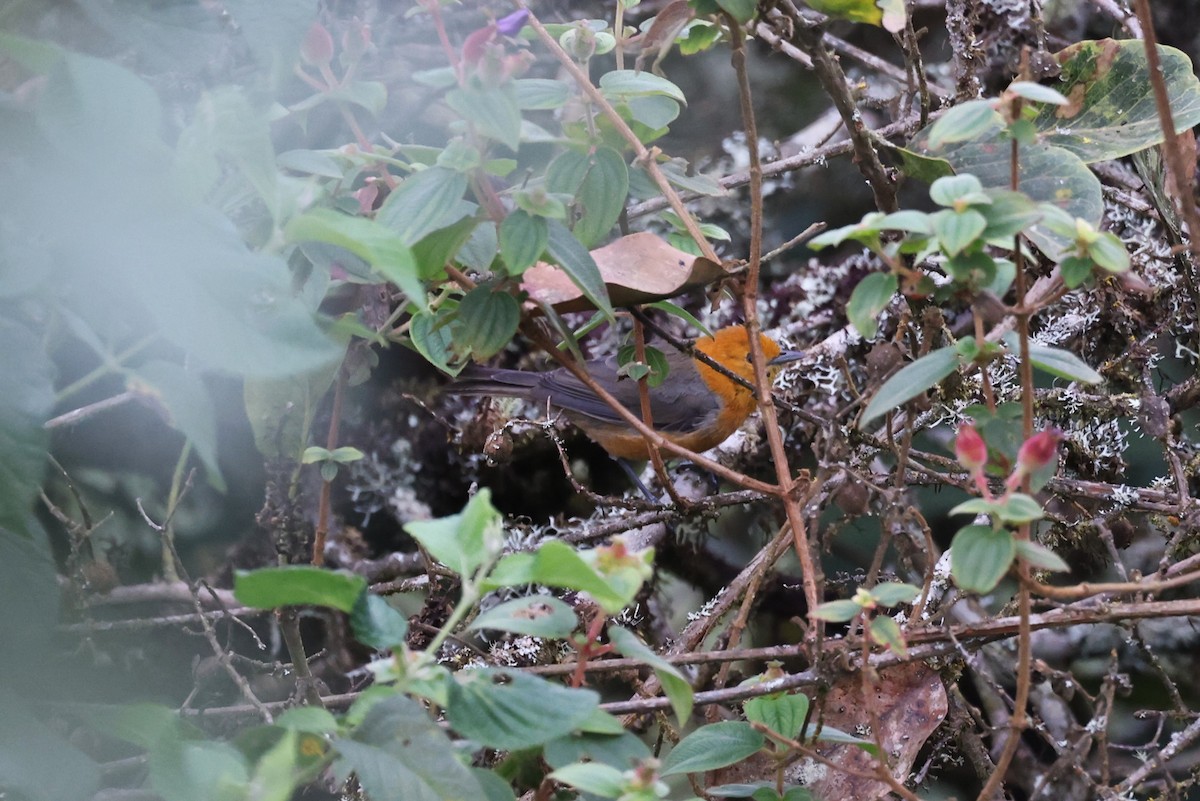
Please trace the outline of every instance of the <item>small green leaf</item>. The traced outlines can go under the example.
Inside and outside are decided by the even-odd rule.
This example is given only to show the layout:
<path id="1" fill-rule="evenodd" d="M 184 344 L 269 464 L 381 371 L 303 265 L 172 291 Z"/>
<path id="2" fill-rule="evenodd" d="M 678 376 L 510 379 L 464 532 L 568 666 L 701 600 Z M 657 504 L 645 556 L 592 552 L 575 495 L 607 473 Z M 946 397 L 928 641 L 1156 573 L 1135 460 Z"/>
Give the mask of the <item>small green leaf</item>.
<path id="1" fill-rule="evenodd" d="M 988 225 L 982 213 L 971 208 L 961 212 L 946 210 L 933 215 L 932 219 L 935 233 L 942 248 L 946 254 L 953 257 L 976 244 Z"/>
<path id="2" fill-rule="evenodd" d="M 921 589 L 911 584 L 896 582 L 889 582 L 877 585 L 869 590 L 871 596 L 880 606 L 889 607 L 910 602 L 919 595 Z"/>
<path id="3" fill-rule="evenodd" d="M 1021 559 L 1034 568 L 1057 572 L 1070 572 L 1070 566 L 1052 550 L 1038 543 L 1027 540 L 1016 540 L 1016 552 L 1017 558 Z"/>
<path id="4" fill-rule="evenodd" d="M 361 460 L 365 458 L 365 454 L 357 448 L 349 446 L 343 446 L 335 449 L 329 453 L 329 459 L 340 464 L 345 464 Z"/>
<path id="5" fill-rule="evenodd" d="M 465 86 L 449 91 L 445 98 L 447 104 L 465 119 L 474 124 L 480 133 L 507 146 L 515 152 L 519 147 L 522 121 L 516 88 L 511 84 L 481 90 L 471 86 Z"/>
<path id="6" fill-rule="evenodd" d="M 523 672 L 492 669 L 461 670 L 450 685 L 447 716 L 452 727 L 461 735 L 489 747 L 507 750 L 535 747 L 575 730 L 598 709 L 599 697 L 595 691 L 569 688 Z"/>
<path id="7" fill-rule="evenodd" d="M 377 273 L 403 290 L 411 302 L 423 305 L 426 301 L 425 291 L 413 253 L 400 236 L 374 220 L 345 215 L 330 209 L 318 208 L 292 219 L 284 231 L 289 242 L 317 241 L 342 247 L 368 262 Z"/>
<path id="8" fill-rule="evenodd" d="M 1050 87 L 1027 81 L 1015 81 L 1009 85 L 1007 91 L 1028 100 L 1039 103 L 1045 103 L 1062 106 L 1068 105 L 1070 101 L 1061 93 Z"/>
<path id="9" fill-rule="evenodd" d="M 533 216 L 521 209 L 516 209 L 504 219 L 499 228 L 500 254 L 510 276 L 518 276 L 540 259 L 545 251 L 548 243 L 548 233 L 546 220 L 541 217 Z"/>
<path id="10" fill-rule="evenodd" d="M 867 339 L 874 339 L 877 330 L 878 316 L 890 302 L 898 287 L 898 279 L 893 273 L 870 273 L 864 277 L 853 290 L 846 309 L 848 319 L 861 336 Z"/>
<path id="11" fill-rule="evenodd" d="M 693 690 L 688 680 L 675 666 L 657 654 L 640 640 L 632 631 L 611 624 L 607 629 L 608 637 L 618 652 L 628 657 L 640 660 L 653 668 L 671 704 L 680 726 L 686 725 L 691 715 L 693 704 Z"/>
<path id="12" fill-rule="evenodd" d="M 1044 518 L 1044 511 L 1034 498 L 1022 493 L 1014 493 L 998 503 L 995 513 L 1001 521 L 1007 524 L 1017 525 L 1030 522 Z"/>
<path id="13" fill-rule="evenodd" d="M 808 697 L 800 693 L 781 693 L 749 699 L 742 705 L 747 720 L 759 723 L 788 739 L 795 739 L 804 725 L 810 703 Z"/>
<path id="14" fill-rule="evenodd" d="M 458 312 L 458 323 L 454 330 L 454 338 L 459 347 L 469 350 L 477 360 L 487 359 L 504 349 L 512 339 L 520 325 L 521 313 L 520 304 L 513 295 L 486 285 L 480 285 L 469 291 L 461 300 Z"/>
<path id="15" fill-rule="evenodd" d="M 310 566 L 296 565 L 235 572 L 234 595 L 241 604 L 255 608 L 271 609 L 283 606 L 304 605 L 328 606 L 348 613 L 352 612 L 359 596 L 366 587 L 366 581 L 362 576 Z"/>
<path id="16" fill-rule="evenodd" d="M 562 107 L 570 97 L 570 86 L 562 80 L 527 78 L 514 81 L 518 108 L 522 110 L 550 110 Z"/>
<path id="17" fill-rule="evenodd" d="M 415 172 L 403 181 L 397 189 L 390 193 L 376 214 L 376 222 L 395 232 L 403 243 L 411 247 L 428 235 L 439 229 L 447 227 L 473 213 L 475 207 L 462 199 L 468 185 L 468 176 L 447 168 L 434 166 Z"/>
<path id="18" fill-rule="evenodd" d="M 936 150 L 944 145 L 972 139 L 979 137 L 986 132 L 1000 125 L 1002 121 L 1000 116 L 993 106 L 993 102 L 985 99 L 966 102 L 952 108 L 934 123 L 928 133 L 928 145 Z"/>
<path id="19" fill-rule="evenodd" d="M 517 553 L 506 555 L 488 577 L 485 588 L 492 589 L 501 587 L 534 584 L 586 592 L 608 613 L 615 614 L 629 604 L 652 572 L 649 564 L 654 551 L 629 554 L 619 564 L 605 565 L 603 574 L 594 563 L 605 558 L 597 553 L 601 549 L 580 553 L 567 544 L 558 540 L 544 542 L 535 553 Z"/>
<path id="20" fill-rule="evenodd" d="M 717 0 L 718 5 L 731 16 L 740 24 L 746 24 L 753 18 L 757 9 L 757 5 L 756 0 Z"/>
<path id="21" fill-rule="evenodd" d="M 628 193 L 629 179 L 627 164 L 618 152 L 609 147 L 601 146 L 587 153 L 572 149 L 566 151 L 553 161 L 547 169 L 546 187 L 549 192 L 571 195 L 579 215 L 572 227 L 573 233 L 585 247 L 593 247 L 607 235 L 618 219 Z"/>
<path id="22" fill-rule="evenodd" d="M 356 639 L 360 642 L 378 650 L 385 651 L 404 644 L 408 630 L 407 618 L 388 603 L 386 599 L 364 590 L 357 600 L 351 613 L 350 623 Z"/>
<path id="23" fill-rule="evenodd" d="M 571 606 L 556 598 L 546 595 L 534 595 L 507 601 L 483 612 L 468 626 L 468 630 L 489 630 L 504 631 L 549 639 L 562 639 L 567 637 L 578 627 L 578 620 Z"/>
<path id="24" fill-rule="evenodd" d="M 953 345 L 934 350 L 903 368 L 884 383 L 869 403 L 857 425 L 861 428 L 874 419 L 908 401 L 936 385 L 960 366 L 961 358 Z"/>
<path id="25" fill-rule="evenodd" d="M 659 775 L 666 776 L 709 771 L 735 764 L 758 752 L 765 743 L 764 735 L 754 729 L 747 723 L 739 721 L 726 721 L 705 726 L 693 732 L 678 743 L 664 759 Z"/>
<path id="26" fill-rule="evenodd" d="M 930 188 L 930 198 L 939 205 L 947 207 L 952 207 L 964 201 L 972 203 L 980 196 L 987 197 L 983 192 L 983 186 L 976 176 L 969 174 L 941 177 L 934 181 Z"/>
<path id="27" fill-rule="evenodd" d="M 308 706 L 301 706 L 287 709 L 275 719 L 274 725 L 291 730 L 308 733 L 319 734 L 335 733 L 339 727 L 337 719 L 326 709 Z"/>
<path id="28" fill-rule="evenodd" d="M 548 238 L 547 253 L 555 263 L 559 265 L 599 311 L 603 312 L 608 319 L 615 320 L 604 281 L 592 256 L 564 225 L 556 220 L 549 220 L 548 225 Z"/>
<path id="29" fill-rule="evenodd" d="M 1089 244 L 1088 253 L 1095 262 L 1103 269 L 1111 273 L 1118 273 L 1128 271 L 1130 264 L 1129 254 L 1121 240 L 1110 231 L 1100 232 L 1099 238 Z"/>
<path id="30" fill-rule="evenodd" d="M 1034 366 L 1043 371 L 1058 377 L 1087 384 L 1101 383 L 1104 377 L 1071 352 L 1056 348 L 1030 343 L 1029 350 L 1030 359 Z M 1005 343 L 1014 352 L 1019 352 L 1019 342 L 1015 333 L 1011 332 L 1003 338 Z"/>
<path id="31" fill-rule="evenodd" d="M 625 70 L 614 70 L 601 75 L 600 88 L 608 100 L 620 100 L 639 95 L 664 95 L 686 106 L 686 98 L 678 86 L 666 79 L 647 71 Z"/>
<path id="32" fill-rule="evenodd" d="M 862 606 L 854 600 L 842 599 L 823 603 L 810 613 L 811 617 L 832 622 L 848 622 L 861 612 Z"/>
<path id="33" fill-rule="evenodd" d="M 988 526 L 973 525 L 962 528 L 954 537 L 951 546 L 951 573 L 960 588 L 980 594 L 990 592 L 1007 572 L 1016 553 L 1015 539 L 1010 531 L 994 529 Z"/>
<path id="34" fill-rule="evenodd" d="M 1065 286 L 1069 289 L 1077 288 L 1087 281 L 1096 265 L 1092 259 L 1078 256 L 1069 256 L 1059 261 L 1059 270 Z"/>
<path id="35" fill-rule="evenodd" d="M 581 791 L 607 798 L 617 798 L 624 793 L 628 782 L 622 770 L 603 764 L 577 762 L 557 769 L 550 774 L 548 778 L 571 786 Z"/>
<path id="36" fill-rule="evenodd" d="M 878 616 L 871 619 L 869 626 L 869 634 L 874 642 L 900 656 L 907 655 L 907 650 L 903 635 L 895 620 L 887 616 Z"/>
<path id="37" fill-rule="evenodd" d="M 502 517 L 490 501 L 490 489 L 483 488 L 469 500 L 461 513 L 434 520 L 409 522 L 402 527 L 413 537 L 436 559 L 464 578 L 470 578 L 478 568 L 499 552 L 503 545 Z"/>

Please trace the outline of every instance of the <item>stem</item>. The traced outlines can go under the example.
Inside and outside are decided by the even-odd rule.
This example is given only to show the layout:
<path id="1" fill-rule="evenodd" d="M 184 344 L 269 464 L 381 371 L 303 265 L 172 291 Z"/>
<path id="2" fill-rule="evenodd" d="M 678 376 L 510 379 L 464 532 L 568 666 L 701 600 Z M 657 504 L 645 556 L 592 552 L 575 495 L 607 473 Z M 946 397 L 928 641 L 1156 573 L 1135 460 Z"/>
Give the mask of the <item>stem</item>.
<path id="1" fill-rule="evenodd" d="M 763 179 L 755 114 L 745 56 L 745 40 L 741 28 L 731 16 L 726 15 L 733 40 L 731 59 L 738 81 L 741 110 L 750 164 L 751 230 L 746 282 L 742 299 L 754 372 L 759 409 L 762 416 L 782 501 L 793 539 L 793 544 L 801 567 L 804 592 L 809 612 L 817 608 L 821 598 L 817 585 L 816 565 L 811 551 L 804 519 L 799 504 L 790 492 L 794 485 L 787 455 L 771 394 L 771 382 L 768 375 L 760 336 L 762 327 L 756 311 L 761 268 L 763 210 L 762 183 Z M 815 637 L 820 624 L 807 629 L 808 636 Z"/>
<path id="2" fill-rule="evenodd" d="M 311 563 L 316 566 L 324 565 L 324 553 L 329 526 L 331 499 L 331 481 L 322 481 L 319 500 Z M 326 444 L 326 449 L 333 452 L 337 447 L 346 378 L 345 363 L 338 370 L 335 386 L 331 417 Z"/>

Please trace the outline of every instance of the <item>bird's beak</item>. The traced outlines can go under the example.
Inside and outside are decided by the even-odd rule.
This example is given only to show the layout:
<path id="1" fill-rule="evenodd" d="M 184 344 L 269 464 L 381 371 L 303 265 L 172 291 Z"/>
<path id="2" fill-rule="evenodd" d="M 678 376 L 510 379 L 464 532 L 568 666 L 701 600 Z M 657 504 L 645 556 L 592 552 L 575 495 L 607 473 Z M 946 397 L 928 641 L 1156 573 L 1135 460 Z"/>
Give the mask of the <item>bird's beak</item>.
<path id="1" fill-rule="evenodd" d="M 767 365 L 774 366 L 779 366 L 796 361 L 806 356 L 806 351 L 785 350 L 777 356 L 768 361 Z"/>

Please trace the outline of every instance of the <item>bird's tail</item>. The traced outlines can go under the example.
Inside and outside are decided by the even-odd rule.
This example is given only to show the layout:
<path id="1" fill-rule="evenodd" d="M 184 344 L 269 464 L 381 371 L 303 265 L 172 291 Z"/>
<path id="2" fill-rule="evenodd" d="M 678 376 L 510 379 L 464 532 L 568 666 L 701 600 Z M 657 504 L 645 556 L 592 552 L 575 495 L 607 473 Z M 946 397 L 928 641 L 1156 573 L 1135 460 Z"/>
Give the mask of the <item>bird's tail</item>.
<path id="1" fill-rule="evenodd" d="M 468 365 L 455 380 L 446 387 L 445 391 L 456 394 L 474 396 L 498 396 L 531 399 L 533 390 L 540 380 L 539 374 L 524 371 L 483 367 L 475 365 Z"/>

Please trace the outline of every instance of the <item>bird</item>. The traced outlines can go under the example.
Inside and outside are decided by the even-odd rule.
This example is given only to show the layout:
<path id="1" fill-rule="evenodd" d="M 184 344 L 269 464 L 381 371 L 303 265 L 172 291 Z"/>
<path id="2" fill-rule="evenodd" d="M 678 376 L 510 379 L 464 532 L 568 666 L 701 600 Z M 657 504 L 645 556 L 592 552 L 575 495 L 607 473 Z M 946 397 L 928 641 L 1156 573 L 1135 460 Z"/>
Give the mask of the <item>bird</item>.
<path id="1" fill-rule="evenodd" d="M 697 453 L 718 446 L 736 431 L 757 406 L 753 392 L 701 361 L 673 350 L 665 354 L 668 370 L 664 382 L 648 389 L 654 431 L 675 444 Z M 543 372 L 470 366 L 448 387 L 452 393 L 470 396 L 502 396 L 522 398 L 560 410 L 579 428 L 618 461 L 650 459 L 647 440 L 565 367 Z M 736 375 L 754 383 L 747 328 L 733 324 L 694 341 L 694 348 Z M 641 418 L 641 406 L 637 380 L 620 376 L 614 359 L 586 361 L 587 372 L 627 410 Z M 769 378 L 773 379 L 783 364 L 799 359 L 804 352 L 784 350 L 772 339 L 760 333 L 760 343 L 767 362 Z"/>

